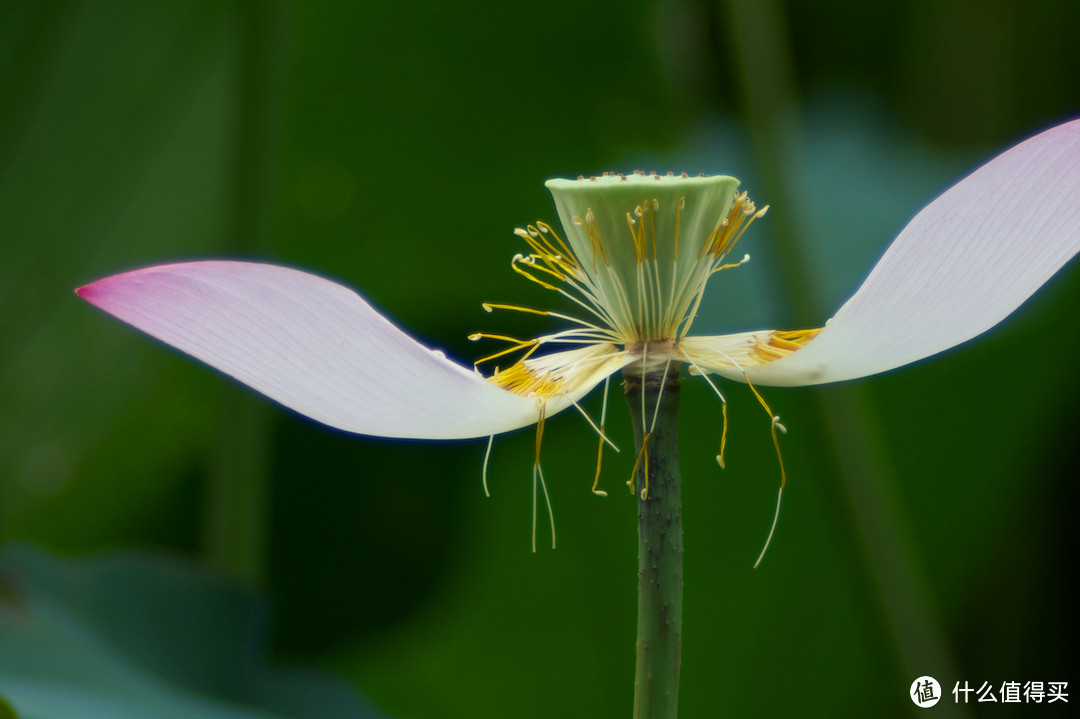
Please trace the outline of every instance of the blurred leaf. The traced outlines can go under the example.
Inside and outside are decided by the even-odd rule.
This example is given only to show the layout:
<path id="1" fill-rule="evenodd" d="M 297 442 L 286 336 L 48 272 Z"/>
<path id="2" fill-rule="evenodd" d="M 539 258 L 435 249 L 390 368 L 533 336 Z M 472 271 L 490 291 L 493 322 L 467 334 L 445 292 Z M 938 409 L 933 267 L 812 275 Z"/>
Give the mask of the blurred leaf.
<path id="1" fill-rule="evenodd" d="M 268 668 L 264 656 L 268 612 L 262 603 L 219 578 L 170 558 L 134 553 L 114 553 L 76 561 L 62 560 L 26 545 L 9 547 L 0 557 L 0 690 L 27 719 L 105 719 L 251 718 L 336 719 L 378 716 L 348 685 L 314 669 Z"/>

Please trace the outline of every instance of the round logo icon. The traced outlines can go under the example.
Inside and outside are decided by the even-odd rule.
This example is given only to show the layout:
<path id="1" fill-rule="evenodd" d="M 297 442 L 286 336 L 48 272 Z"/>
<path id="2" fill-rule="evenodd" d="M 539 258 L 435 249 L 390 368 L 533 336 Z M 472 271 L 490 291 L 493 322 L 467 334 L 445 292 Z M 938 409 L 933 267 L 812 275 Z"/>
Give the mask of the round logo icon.
<path id="1" fill-rule="evenodd" d="M 914 681 L 911 685 L 909 695 L 915 705 L 921 708 L 928 708 L 937 704 L 941 697 L 941 688 L 937 680 L 929 676 L 921 676 Z"/>

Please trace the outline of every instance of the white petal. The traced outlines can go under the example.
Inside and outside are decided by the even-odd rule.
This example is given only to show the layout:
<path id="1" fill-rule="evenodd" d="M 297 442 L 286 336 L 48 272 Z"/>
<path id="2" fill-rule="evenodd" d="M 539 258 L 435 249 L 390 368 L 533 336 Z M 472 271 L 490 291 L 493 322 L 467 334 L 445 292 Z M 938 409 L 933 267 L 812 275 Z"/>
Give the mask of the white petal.
<path id="1" fill-rule="evenodd" d="M 317 276 L 284 267 L 257 263 L 208 261 L 158 266 L 109 277 L 76 290 L 80 296 L 114 316 L 237 379 L 295 411 L 336 428 L 367 435 L 404 438 L 451 439 L 488 436 L 537 422 L 538 401 L 502 390 L 478 375 L 420 344 L 394 326 L 352 290 Z M 550 401 L 545 412 L 549 416 L 569 405 L 563 398 Z"/>
<path id="2" fill-rule="evenodd" d="M 1006 318 L 1080 250 L 1080 119 L 1044 132 L 1001 154 L 944 193 L 924 209 L 902 231 L 862 285 L 815 339 L 789 357 L 745 368 L 752 382 L 769 385 L 808 385 L 851 379 L 883 372 L 941 352 L 981 334 Z M 733 379 L 742 379 L 741 371 L 724 372 Z"/>

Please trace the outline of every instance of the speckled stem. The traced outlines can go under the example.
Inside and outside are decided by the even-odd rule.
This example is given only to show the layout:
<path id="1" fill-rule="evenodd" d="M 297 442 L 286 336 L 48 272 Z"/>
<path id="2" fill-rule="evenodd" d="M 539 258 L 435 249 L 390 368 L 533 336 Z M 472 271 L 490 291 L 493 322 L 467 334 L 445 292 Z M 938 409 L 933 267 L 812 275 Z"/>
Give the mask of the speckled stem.
<path id="1" fill-rule="evenodd" d="M 640 458 L 635 478 L 635 491 L 638 497 L 639 553 L 637 648 L 634 711 L 634 719 L 674 719 L 677 714 L 682 618 L 683 575 L 682 570 L 683 550 L 681 516 L 681 492 L 678 453 L 677 411 L 680 393 L 678 365 L 672 365 L 665 374 L 662 369 L 643 376 L 627 371 L 625 378 L 626 397 L 632 414 L 637 451 Z"/>

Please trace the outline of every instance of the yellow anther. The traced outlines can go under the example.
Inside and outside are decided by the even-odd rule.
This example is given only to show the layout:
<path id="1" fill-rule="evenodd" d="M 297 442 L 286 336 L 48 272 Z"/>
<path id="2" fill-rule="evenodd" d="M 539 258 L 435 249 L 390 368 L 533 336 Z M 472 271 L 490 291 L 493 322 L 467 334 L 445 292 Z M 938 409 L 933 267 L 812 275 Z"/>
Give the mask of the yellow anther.
<path id="1" fill-rule="evenodd" d="M 722 405 L 722 413 L 723 421 L 720 452 L 717 458 L 717 460 L 721 469 L 725 469 L 724 454 L 726 447 L 726 439 L 728 427 L 728 420 L 727 405 L 725 401 Z"/>
<path id="2" fill-rule="evenodd" d="M 528 348 L 528 350 L 518 361 L 519 364 L 533 354 L 541 343 L 539 339 L 521 340 L 506 336 L 481 333 L 476 333 L 473 335 L 469 335 L 469 339 L 475 341 L 481 339 L 493 339 L 511 343 L 511 347 L 479 359 L 474 362 L 474 367 L 478 365 L 509 354 Z"/>
<path id="3" fill-rule="evenodd" d="M 539 315 L 548 316 L 554 314 L 549 311 L 535 309 L 513 305 L 489 303 L 483 303 L 483 307 L 485 311 L 490 312 L 495 309 L 507 310 Z"/>
<path id="4" fill-rule="evenodd" d="M 641 449 L 638 452 L 628 485 L 632 494 L 634 491 L 634 485 L 638 468 L 643 458 L 645 463 L 642 470 L 643 482 L 643 487 L 640 495 L 643 500 L 647 498 L 649 481 L 648 472 L 648 457 L 647 446 L 651 433 L 645 432 L 643 436 Z"/>

